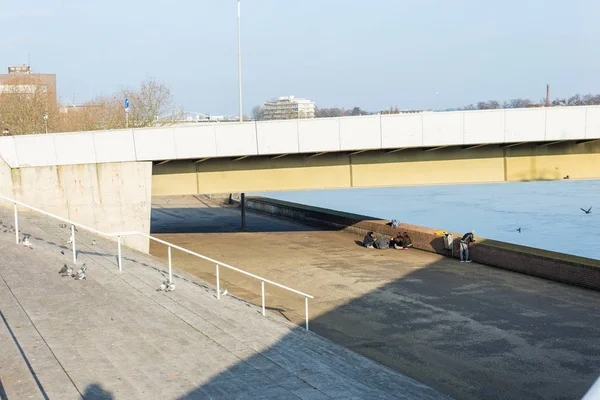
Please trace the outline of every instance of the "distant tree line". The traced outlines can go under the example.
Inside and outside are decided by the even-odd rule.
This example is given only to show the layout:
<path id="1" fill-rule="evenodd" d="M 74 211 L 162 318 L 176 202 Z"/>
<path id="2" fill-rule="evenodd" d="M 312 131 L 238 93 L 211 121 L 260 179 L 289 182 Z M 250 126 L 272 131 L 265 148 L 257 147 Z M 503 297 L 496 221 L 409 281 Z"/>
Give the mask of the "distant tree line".
<path id="1" fill-rule="evenodd" d="M 129 114 L 129 128 L 136 128 L 169 124 L 178 116 L 183 114 L 181 108 L 176 105 L 169 87 L 162 83 L 152 80 L 143 81 L 137 89 L 125 89 L 110 95 L 96 98 L 78 106 L 58 105 L 48 98 L 41 82 L 33 78 L 25 76 L 16 76 L 8 85 L 17 88 L 25 86 L 32 87 L 27 93 L 16 91 L 4 91 L 0 93 L 0 132 L 14 135 L 40 133 L 44 133 L 47 125 L 48 132 L 72 132 L 79 131 L 121 129 L 126 127 L 125 116 L 124 99 L 128 98 L 130 103 Z"/>
<path id="2" fill-rule="evenodd" d="M 496 100 L 482 101 L 464 106 L 459 108 L 451 108 L 444 111 L 465 110 L 512 109 L 534 107 L 540 107 L 545 105 L 546 100 L 542 99 L 537 103 L 528 98 L 517 98 L 501 102 Z M 315 118 L 324 118 L 365 115 L 382 114 L 396 114 L 405 113 L 411 111 L 402 111 L 396 106 L 377 112 L 368 112 L 357 106 L 350 109 L 340 108 L 316 108 L 315 113 Z M 588 94 L 584 95 L 576 94 L 567 98 L 556 98 L 550 102 L 550 106 L 554 107 L 561 106 L 571 106 L 600 105 L 600 94 Z M 256 106 L 253 110 L 253 119 L 260 120 L 264 119 L 264 110 L 262 106 Z"/>
<path id="3" fill-rule="evenodd" d="M 504 109 L 523 108 L 535 106 L 541 106 L 545 105 L 546 100 L 542 98 L 538 104 L 527 98 L 517 98 L 502 102 L 493 100 L 480 102 L 459 108 L 459 110 L 477 110 L 500 109 Z M 573 106 L 596 105 L 600 105 L 600 94 L 593 95 L 591 94 L 583 95 L 577 94 L 567 98 L 556 98 L 550 102 L 550 106 Z"/>

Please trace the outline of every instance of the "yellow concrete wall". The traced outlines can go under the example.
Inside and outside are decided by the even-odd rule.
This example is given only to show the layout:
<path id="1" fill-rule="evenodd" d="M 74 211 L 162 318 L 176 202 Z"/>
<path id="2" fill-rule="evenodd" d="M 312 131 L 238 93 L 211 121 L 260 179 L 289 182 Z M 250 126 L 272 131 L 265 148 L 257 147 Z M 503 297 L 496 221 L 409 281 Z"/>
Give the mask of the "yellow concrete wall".
<path id="1" fill-rule="evenodd" d="M 340 153 L 311 157 L 307 155 L 292 155 L 276 159 L 265 157 L 254 157 L 236 161 L 229 159 L 215 159 L 195 164 L 189 161 L 170 162 L 160 166 L 155 166 L 153 172 L 153 195 L 171 195 L 246 192 L 372 187 L 483 183 L 561 179 L 568 174 L 571 179 L 600 179 L 600 141 L 581 144 L 558 144 L 550 146 L 531 144 L 507 148 L 488 146 L 473 149 L 449 148 L 430 151 L 415 149 L 391 153 L 375 151 L 352 155 Z"/>

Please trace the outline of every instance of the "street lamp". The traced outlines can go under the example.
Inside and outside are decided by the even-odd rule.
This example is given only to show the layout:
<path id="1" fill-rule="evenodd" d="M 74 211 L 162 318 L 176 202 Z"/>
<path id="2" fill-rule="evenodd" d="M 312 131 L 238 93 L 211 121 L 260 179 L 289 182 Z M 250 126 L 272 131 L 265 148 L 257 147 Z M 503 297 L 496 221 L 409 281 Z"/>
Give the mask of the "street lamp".
<path id="1" fill-rule="evenodd" d="M 45 131 L 47 135 L 48 133 L 48 118 L 49 118 L 47 113 L 45 114 L 44 114 L 43 118 L 45 122 Z"/>
<path id="2" fill-rule="evenodd" d="M 240 0 L 237 0 L 238 22 L 238 75 L 239 97 L 239 121 L 241 122 L 243 121 L 242 90 L 242 72 L 241 67 L 242 69 L 241 62 L 241 9 Z"/>

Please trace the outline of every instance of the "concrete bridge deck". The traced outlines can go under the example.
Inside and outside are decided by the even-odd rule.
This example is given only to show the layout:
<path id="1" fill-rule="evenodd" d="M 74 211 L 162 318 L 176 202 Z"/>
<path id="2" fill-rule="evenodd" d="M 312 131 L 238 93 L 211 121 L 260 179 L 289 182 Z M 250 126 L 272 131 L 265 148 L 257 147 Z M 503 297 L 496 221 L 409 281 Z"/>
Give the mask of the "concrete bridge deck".
<path id="1" fill-rule="evenodd" d="M 71 264 L 72 254 L 66 245 L 70 232 L 54 221 L 21 213 L 20 224 L 22 232 L 30 234 L 33 250 L 14 243 L 14 234 L 0 232 L 0 397 L 10 399 L 298 399 L 348 399 L 371 398 L 408 399 L 443 399 L 449 397 L 315 334 L 306 332 L 271 312 L 266 319 L 260 315 L 259 308 L 229 295 L 217 301 L 213 287 L 176 277 L 176 292 L 166 294 L 155 290 L 163 279 L 164 264 L 150 256 L 124 249 L 124 272 L 117 271 L 115 244 L 80 231 L 77 242 L 80 260 L 88 265 L 88 280 L 80 281 L 61 277 L 56 273 L 64 263 Z M 12 223 L 11 212 L 0 208 L 0 217 L 7 225 Z"/>
<path id="2" fill-rule="evenodd" d="M 354 243 L 361 238 L 343 232 L 321 231 L 294 222 L 249 212 L 248 218 L 249 233 L 239 233 L 240 209 L 217 206 L 198 197 L 164 199 L 153 206 L 153 230 L 159 232 L 188 232 L 178 234 L 164 233 L 159 236 L 234 264 L 242 264 L 252 272 L 267 275 L 317 296 L 311 304 L 311 330 L 458 399 L 580 399 L 600 373 L 600 293 L 593 291 L 481 265 L 467 264 L 418 250 L 396 251 L 367 250 Z M 267 306 L 297 323 L 302 324 L 302 301 L 279 291 L 267 289 Z M 222 286 L 260 304 L 260 286 L 238 275 L 224 274 Z M 175 254 L 175 264 L 193 274 L 209 281 L 214 279 L 213 267 L 197 263 L 180 254 Z M 154 246 L 151 253 L 164 258 L 166 250 Z"/>

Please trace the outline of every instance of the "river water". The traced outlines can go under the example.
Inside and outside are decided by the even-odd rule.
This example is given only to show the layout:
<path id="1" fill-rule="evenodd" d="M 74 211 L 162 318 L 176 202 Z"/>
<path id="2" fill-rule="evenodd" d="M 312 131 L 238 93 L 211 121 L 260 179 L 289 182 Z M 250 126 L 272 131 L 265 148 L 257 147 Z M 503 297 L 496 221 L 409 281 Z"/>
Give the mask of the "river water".
<path id="1" fill-rule="evenodd" d="M 401 222 L 452 231 L 465 232 L 475 229 L 477 236 L 591 258 L 600 259 L 600 181 L 550 181 L 537 182 L 420 187 L 382 188 L 263 193 L 257 195 L 386 219 L 396 219 Z M 586 214 L 579 209 L 592 207 L 592 214 Z"/>

